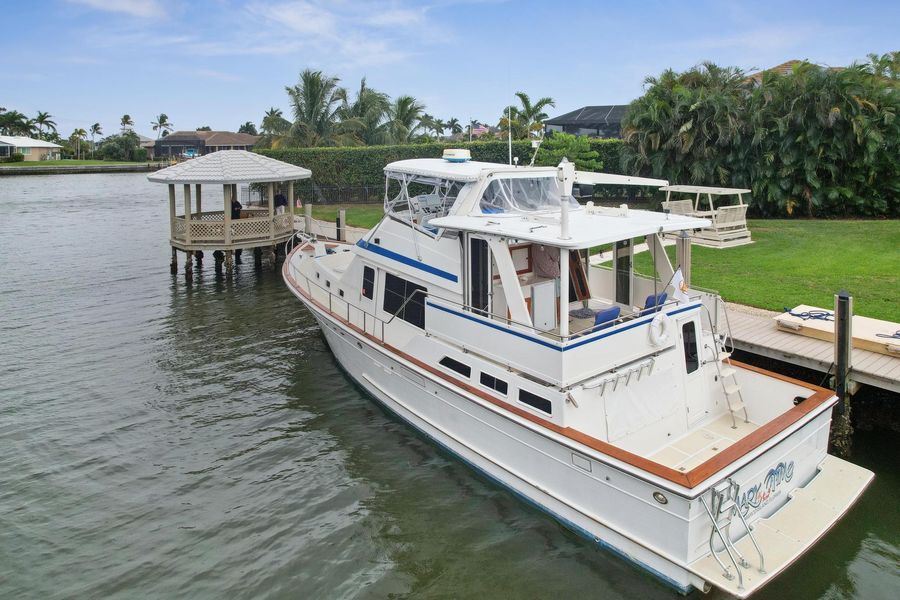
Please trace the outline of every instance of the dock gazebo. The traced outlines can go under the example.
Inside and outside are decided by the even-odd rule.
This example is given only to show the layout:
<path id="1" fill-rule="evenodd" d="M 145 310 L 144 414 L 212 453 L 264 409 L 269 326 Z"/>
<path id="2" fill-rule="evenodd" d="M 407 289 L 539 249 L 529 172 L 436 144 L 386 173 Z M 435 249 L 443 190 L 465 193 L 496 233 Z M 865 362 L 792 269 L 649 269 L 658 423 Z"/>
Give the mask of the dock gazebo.
<path id="1" fill-rule="evenodd" d="M 189 278 L 192 274 L 192 259 L 197 252 L 223 250 L 227 274 L 233 274 L 234 250 L 267 248 L 273 258 L 277 244 L 290 240 L 294 232 L 293 212 L 291 208 L 294 181 L 311 177 L 311 170 L 243 150 L 223 150 L 198 157 L 148 175 L 148 181 L 168 184 L 170 221 L 170 244 L 172 248 L 172 270 L 177 273 L 177 250 L 186 252 L 185 273 Z M 265 184 L 267 208 L 241 208 L 240 218 L 232 218 L 232 200 L 238 198 L 238 186 L 244 184 Z M 202 211 L 202 185 L 223 185 L 224 202 L 221 210 Z M 288 205 L 282 214 L 277 214 L 275 203 L 275 185 L 288 184 Z M 183 188 L 184 214 L 176 215 L 176 189 L 179 185 Z"/>

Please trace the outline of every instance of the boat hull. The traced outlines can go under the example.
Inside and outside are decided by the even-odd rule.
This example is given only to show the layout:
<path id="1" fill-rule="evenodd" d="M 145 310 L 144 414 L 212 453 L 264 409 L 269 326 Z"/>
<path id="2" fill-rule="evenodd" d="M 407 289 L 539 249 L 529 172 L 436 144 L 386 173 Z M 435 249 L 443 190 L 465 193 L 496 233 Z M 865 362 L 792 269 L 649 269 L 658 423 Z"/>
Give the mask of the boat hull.
<path id="1" fill-rule="evenodd" d="M 703 579 L 664 556 L 668 552 L 642 540 L 637 540 L 606 524 L 604 519 L 576 500 L 563 497 L 553 490 L 579 490 L 580 501 L 587 503 L 594 497 L 594 506 L 609 503 L 627 520 L 644 518 L 654 522 L 673 539 L 684 535 L 690 502 L 681 505 L 673 498 L 673 509 L 667 518 L 659 519 L 661 509 L 637 498 L 651 498 L 657 487 L 637 479 L 622 471 L 592 463 L 590 473 L 572 464 L 577 456 L 571 449 L 493 411 L 414 371 L 391 354 L 311 307 L 329 346 L 343 369 L 380 404 L 434 442 L 490 479 L 551 516 L 565 526 L 598 546 L 642 568 L 679 592 L 687 593 L 694 588 L 709 588 Z"/>

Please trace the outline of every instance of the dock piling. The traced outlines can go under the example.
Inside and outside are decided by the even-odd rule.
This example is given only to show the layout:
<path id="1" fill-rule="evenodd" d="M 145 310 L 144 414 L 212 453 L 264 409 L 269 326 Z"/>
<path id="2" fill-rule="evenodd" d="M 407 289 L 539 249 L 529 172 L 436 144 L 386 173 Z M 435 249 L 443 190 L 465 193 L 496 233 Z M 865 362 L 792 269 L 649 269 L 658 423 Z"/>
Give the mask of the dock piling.
<path id="1" fill-rule="evenodd" d="M 850 393 L 851 383 L 849 377 L 851 366 L 852 320 L 853 309 L 852 304 L 852 298 L 847 291 L 840 291 L 835 297 L 835 340 L 834 344 L 835 384 L 835 391 L 838 397 L 832 429 L 832 442 L 836 450 L 843 456 L 849 455 L 851 447 L 852 426 L 850 420 Z"/>
<path id="2" fill-rule="evenodd" d="M 338 241 L 346 241 L 346 209 L 339 209 L 338 211 L 336 223 L 336 237 Z"/>
<path id="3" fill-rule="evenodd" d="M 234 266 L 234 254 L 233 250 L 225 250 L 225 256 L 226 275 L 229 279 L 233 276 Z"/>
<path id="4" fill-rule="evenodd" d="M 312 206 L 308 201 L 304 206 L 304 231 L 308 234 L 312 234 Z"/>
<path id="5" fill-rule="evenodd" d="M 171 274 L 176 275 L 178 271 L 177 250 L 174 246 L 171 248 L 172 256 L 171 254 L 170 268 Z"/>

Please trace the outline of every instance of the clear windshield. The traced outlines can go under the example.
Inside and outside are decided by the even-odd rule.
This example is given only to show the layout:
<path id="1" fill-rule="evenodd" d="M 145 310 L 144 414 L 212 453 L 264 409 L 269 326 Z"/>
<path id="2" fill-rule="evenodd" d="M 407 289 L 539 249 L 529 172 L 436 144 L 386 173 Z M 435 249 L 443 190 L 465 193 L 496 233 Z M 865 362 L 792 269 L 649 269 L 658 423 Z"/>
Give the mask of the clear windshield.
<path id="1" fill-rule="evenodd" d="M 561 203 L 561 194 L 559 184 L 556 177 L 535 177 L 531 178 L 504 178 L 496 179 L 489 184 L 480 202 L 480 209 L 483 214 L 516 213 L 527 213 L 559 210 Z M 569 197 L 570 206 L 577 207 L 577 202 Z"/>

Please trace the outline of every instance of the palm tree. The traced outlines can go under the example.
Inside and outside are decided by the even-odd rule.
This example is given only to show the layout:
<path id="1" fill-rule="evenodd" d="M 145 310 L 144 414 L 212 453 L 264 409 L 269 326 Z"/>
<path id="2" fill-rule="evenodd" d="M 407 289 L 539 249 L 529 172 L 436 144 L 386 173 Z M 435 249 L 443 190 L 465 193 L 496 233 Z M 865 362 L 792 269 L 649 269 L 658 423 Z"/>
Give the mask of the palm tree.
<path id="1" fill-rule="evenodd" d="M 120 122 L 122 131 L 124 131 L 134 126 L 134 122 L 132 118 L 129 114 L 124 114 L 121 118 Z"/>
<path id="2" fill-rule="evenodd" d="M 446 123 L 446 127 L 451 135 L 457 135 L 462 133 L 463 129 L 461 124 L 458 119 L 454 117 L 449 119 Z"/>
<path id="3" fill-rule="evenodd" d="M 95 135 L 102 135 L 102 126 L 98 123 L 96 123 L 91 126 L 89 131 L 91 136 L 91 140 L 92 144 L 91 151 L 92 158 L 94 157 L 95 145 Z"/>
<path id="4" fill-rule="evenodd" d="M 382 144 L 387 141 L 387 118 L 390 107 L 390 101 L 388 95 L 367 86 L 364 77 L 361 82 L 354 101 L 350 103 L 345 99 L 338 114 L 340 121 L 340 130 L 345 136 L 349 136 L 353 142 L 367 145 Z"/>
<path id="5" fill-rule="evenodd" d="M 81 159 L 81 154 L 80 145 L 81 141 L 86 138 L 87 132 L 83 128 L 75 129 L 70 137 L 70 140 L 74 140 L 76 143 L 76 157 Z"/>
<path id="6" fill-rule="evenodd" d="M 251 135 L 258 135 L 254 122 L 247 121 L 240 126 L 237 133 L 243 133 Z"/>
<path id="7" fill-rule="evenodd" d="M 260 129 L 263 134 L 272 136 L 277 135 L 284 135 L 289 131 L 291 124 L 288 120 L 284 118 L 281 110 L 277 108 L 273 107 L 266 111 L 265 115 L 261 123 Z"/>
<path id="8" fill-rule="evenodd" d="M 543 97 L 532 104 L 530 97 L 525 93 L 520 91 L 515 94 L 520 100 L 521 106 L 518 110 L 518 117 L 525 129 L 529 137 L 534 136 L 539 137 L 543 128 L 543 120 L 547 119 L 548 115 L 542 110 L 546 107 L 555 107 L 555 101 L 550 97 Z"/>
<path id="9" fill-rule="evenodd" d="M 419 119 L 420 124 L 425 136 L 429 138 L 429 132 L 434 129 L 435 122 L 435 118 L 431 115 L 427 113 L 422 113 Z"/>
<path id="10" fill-rule="evenodd" d="M 425 106 L 410 95 L 403 95 L 396 98 L 389 109 L 389 128 L 392 143 L 406 143 L 412 141 L 417 130 L 422 126 L 421 119 L 424 112 Z"/>
<path id="11" fill-rule="evenodd" d="M 294 120 L 291 130 L 291 136 L 301 146 L 312 146 L 335 145 L 336 126 L 342 103 L 346 101 L 346 91 L 338 85 L 339 78 L 326 76 L 320 71 L 306 69 L 301 72 L 297 85 L 285 87 L 292 104 Z"/>
<path id="12" fill-rule="evenodd" d="M 12 111 L 0 113 L 0 133 L 13 136 L 28 136 L 32 134 L 34 127 L 34 123 L 23 114 L 13 109 Z"/>
<path id="13" fill-rule="evenodd" d="M 432 122 L 432 127 L 438 140 L 442 137 L 446 127 L 446 123 L 438 118 L 434 118 Z"/>
<path id="14" fill-rule="evenodd" d="M 523 139 L 528 137 L 528 129 L 518 107 L 510 105 L 505 108 L 497 126 L 499 130 L 498 133 L 501 139 L 507 139 L 511 132 L 513 139 Z"/>
<path id="15" fill-rule="evenodd" d="M 52 119 L 52 115 L 46 112 L 38 111 L 36 116 L 33 121 L 37 128 L 39 138 L 43 139 L 43 131 L 46 126 L 49 134 L 49 130 L 56 131 L 56 123 Z"/>
<path id="16" fill-rule="evenodd" d="M 157 139 L 159 139 L 161 135 L 166 135 L 173 129 L 173 125 L 169 122 L 168 117 L 165 113 L 161 113 L 151 124 L 154 131 L 157 131 Z"/>

